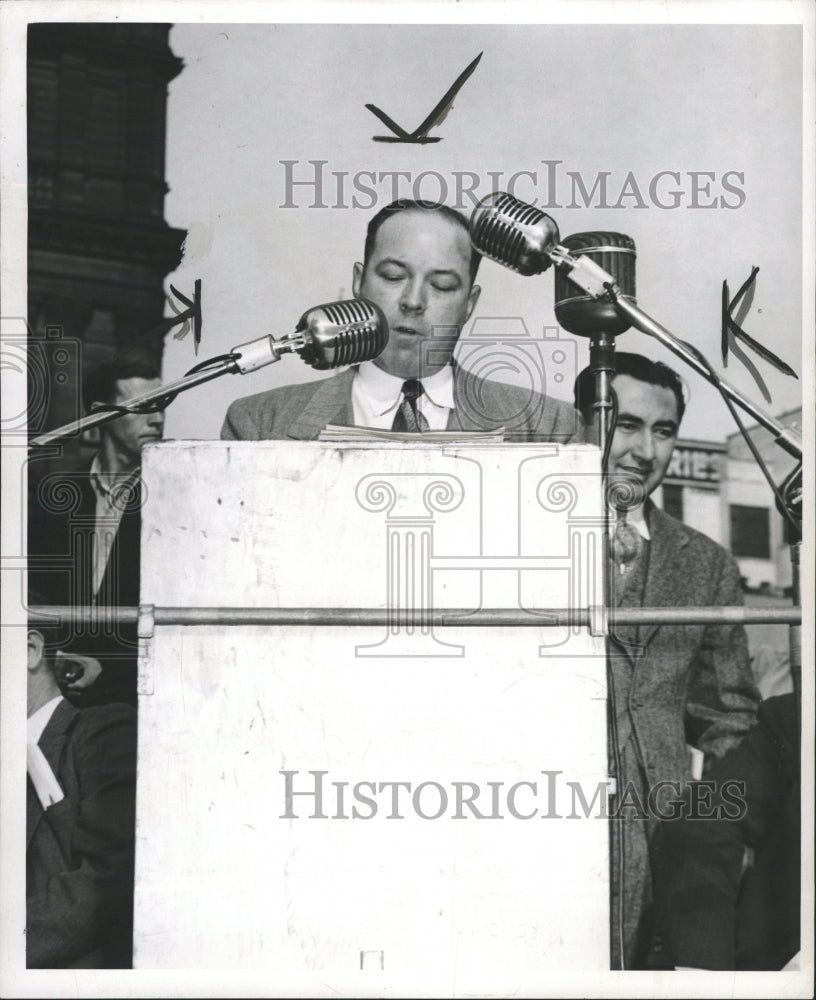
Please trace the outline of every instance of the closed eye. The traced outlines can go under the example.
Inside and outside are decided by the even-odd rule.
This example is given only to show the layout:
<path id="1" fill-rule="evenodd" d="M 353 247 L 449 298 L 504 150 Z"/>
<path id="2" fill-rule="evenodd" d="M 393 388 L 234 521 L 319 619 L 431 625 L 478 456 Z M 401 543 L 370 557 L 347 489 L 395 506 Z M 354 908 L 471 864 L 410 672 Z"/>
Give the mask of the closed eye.
<path id="1" fill-rule="evenodd" d="M 406 274 L 405 268 L 396 263 L 389 262 L 381 265 L 376 272 L 378 276 L 385 281 L 394 282 L 402 280 Z"/>

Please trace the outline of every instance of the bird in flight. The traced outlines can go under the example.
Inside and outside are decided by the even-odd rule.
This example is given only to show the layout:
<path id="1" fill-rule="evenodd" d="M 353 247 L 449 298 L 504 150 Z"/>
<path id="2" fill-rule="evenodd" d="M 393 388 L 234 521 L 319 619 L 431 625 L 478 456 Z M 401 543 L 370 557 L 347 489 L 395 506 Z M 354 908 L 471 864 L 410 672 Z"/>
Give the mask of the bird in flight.
<path id="1" fill-rule="evenodd" d="M 414 131 L 409 133 L 384 112 L 373 104 L 369 103 L 364 106 L 383 122 L 394 134 L 390 136 L 374 136 L 372 141 L 398 143 L 414 143 L 425 144 L 441 141 L 441 136 L 428 137 L 427 133 L 431 128 L 442 123 L 449 112 L 460 89 L 476 68 L 483 54 L 481 53 L 468 65 L 430 113 Z"/>

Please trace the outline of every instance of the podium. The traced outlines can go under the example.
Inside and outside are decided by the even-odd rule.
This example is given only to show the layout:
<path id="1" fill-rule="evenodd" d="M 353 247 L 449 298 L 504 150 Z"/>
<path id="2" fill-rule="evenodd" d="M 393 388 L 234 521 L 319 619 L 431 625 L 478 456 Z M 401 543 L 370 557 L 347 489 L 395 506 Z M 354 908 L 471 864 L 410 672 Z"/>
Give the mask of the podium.
<path id="1" fill-rule="evenodd" d="M 134 967 L 263 970 L 270 995 L 503 994 L 536 989 L 552 972 L 608 969 L 608 826 L 603 814 L 607 784 L 605 639 L 543 610 L 602 605 L 601 500 L 598 450 L 589 446 L 271 442 L 164 442 L 143 455 L 142 588 Z M 231 609 L 311 609 L 314 621 L 265 625 Z M 149 607 L 181 609 L 194 624 L 161 624 Z M 492 624 L 488 610 L 526 612 L 529 625 Z"/>

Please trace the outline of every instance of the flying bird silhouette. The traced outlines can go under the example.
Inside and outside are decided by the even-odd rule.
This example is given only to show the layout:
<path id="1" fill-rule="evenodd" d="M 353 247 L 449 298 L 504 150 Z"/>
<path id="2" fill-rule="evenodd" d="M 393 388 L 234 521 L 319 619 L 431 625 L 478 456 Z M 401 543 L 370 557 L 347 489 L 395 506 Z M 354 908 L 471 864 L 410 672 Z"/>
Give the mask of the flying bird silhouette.
<path id="1" fill-rule="evenodd" d="M 384 112 L 373 104 L 369 103 L 364 106 L 369 110 L 395 134 L 391 136 L 374 136 L 372 141 L 398 143 L 415 143 L 424 144 L 441 141 L 441 136 L 428 137 L 427 133 L 431 128 L 442 123 L 447 116 L 460 89 L 476 68 L 483 54 L 481 51 L 478 56 L 469 64 L 429 114 L 414 131 L 409 133 Z"/>

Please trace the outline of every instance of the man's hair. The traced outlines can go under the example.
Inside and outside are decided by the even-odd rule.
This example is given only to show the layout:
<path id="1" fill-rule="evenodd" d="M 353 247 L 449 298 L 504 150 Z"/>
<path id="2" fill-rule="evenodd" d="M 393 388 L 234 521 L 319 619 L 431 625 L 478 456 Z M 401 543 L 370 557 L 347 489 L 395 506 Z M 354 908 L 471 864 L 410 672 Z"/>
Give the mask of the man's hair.
<path id="1" fill-rule="evenodd" d="M 102 363 L 90 371 L 83 381 L 83 397 L 86 413 L 95 402 L 113 403 L 116 395 L 116 383 L 121 380 L 140 378 L 147 380 L 153 380 L 161 377 L 160 367 L 155 357 L 142 348 L 132 348 Z"/>
<path id="2" fill-rule="evenodd" d="M 667 365 L 659 361 L 654 361 L 639 354 L 623 352 L 615 352 L 615 375 L 627 375 L 636 380 L 671 390 L 676 398 L 679 425 L 684 414 L 685 404 L 682 381 L 677 373 Z M 579 373 L 574 385 L 575 406 L 587 423 L 591 422 L 594 412 L 593 408 L 596 401 L 596 391 L 595 376 L 590 367 L 586 367 Z"/>
<path id="3" fill-rule="evenodd" d="M 459 212 L 441 203 L 422 200 L 416 200 L 404 198 L 395 201 L 386 206 L 376 213 L 369 222 L 367 229 L 364 251 L 364 269 L 368 266 L 369 261 L 374 249 L 377 233 L 385 221 L 404 211 L 417 211 L 436 212 L 456 225 L 462 228 L 470 241 L 469 225 L 467 219 Z M 471 244 L 470 269 L 470 282 L 474 282 L 482 256 Z"/>

